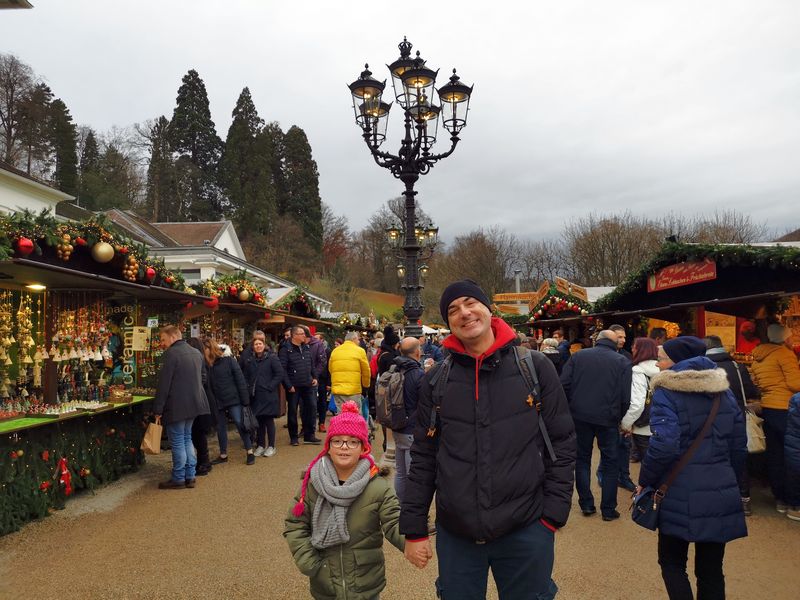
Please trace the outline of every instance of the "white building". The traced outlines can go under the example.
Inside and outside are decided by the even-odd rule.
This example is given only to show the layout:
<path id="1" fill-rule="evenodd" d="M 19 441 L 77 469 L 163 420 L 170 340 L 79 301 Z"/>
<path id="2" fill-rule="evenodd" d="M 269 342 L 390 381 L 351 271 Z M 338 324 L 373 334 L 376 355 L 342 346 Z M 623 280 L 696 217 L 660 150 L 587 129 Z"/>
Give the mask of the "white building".
<path id="1" fill-rule="evenodd" d="M 27 209 L 37 214 L 44 209 L 50 209 L 55 213 L 56 205 L 62 201 L 74 201 L 73 197 L 50 186 L 5 163 L 0 160 L 0 211 L 7 214 Z"/>

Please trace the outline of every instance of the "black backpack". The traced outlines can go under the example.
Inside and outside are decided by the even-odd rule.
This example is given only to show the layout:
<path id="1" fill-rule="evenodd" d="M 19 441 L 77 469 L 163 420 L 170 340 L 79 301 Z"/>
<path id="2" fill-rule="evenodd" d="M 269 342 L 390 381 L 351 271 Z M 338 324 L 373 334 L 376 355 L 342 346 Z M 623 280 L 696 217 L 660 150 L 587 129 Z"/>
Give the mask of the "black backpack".
<path id="1" fill-rule="evenodd" d="M 517 367 L 526 384 L 529 391 L 528 402 L 536 408 L 537 414 L 541 414 L 541 390 L 536 370 L 532 357 L 532 351 L 527 348 L 514 346 L 513 350 Z M 449 353 L 446 358 L 439 364 L 431 375 L 429 383 L 432 389 L 432 406 L 427 437 L 434 437 L 438 427 L 438 416 L 453 359 Z M 544 420 L 540 418 L 539 425 L 550 459 L 555 463 L 556 457 Z"/>
<path id="2" fill-rule="evenodd" d="M 403 429 L 408 423 L 408 417 L 405 406 L 404 397 L 404 390 L 405 372 L 393 363 L 389 369 L 380 375 L 375 385 L 375 396 L 376 418 L 381 425 L 393 430 Z"/>

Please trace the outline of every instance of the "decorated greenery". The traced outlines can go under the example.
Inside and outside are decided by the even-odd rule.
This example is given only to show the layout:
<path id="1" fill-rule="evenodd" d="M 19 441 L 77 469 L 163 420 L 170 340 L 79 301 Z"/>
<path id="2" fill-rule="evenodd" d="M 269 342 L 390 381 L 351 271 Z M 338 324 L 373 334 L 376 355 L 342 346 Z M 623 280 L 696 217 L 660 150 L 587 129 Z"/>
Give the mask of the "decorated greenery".
<path id="1" fill-rule="evenodd" d="M 185 285 L 181 272 L 168 269 L 162 259 L 148 256 L 147 246 L 135 242 L 115 229 L 112 223 L 102 214 L 83 222 L 59 222 L 49 209 L 36 214 L 25 210 L 0 216 L 0 260 L 8 260 L 14 257 L 70 263 L 71 268 L 85 271 L 110 270 L 110 275 L 129 281 L 183 290 Z M 106 268 L 97 265 L 111 265 Z"/>
<path id="2" fill-rule="evenodd" d="M 218 302 L 238 302 L 255 304 L 267 307 L 267 292 L 252 281 L 245 271 L 239 271 L 228 275 L 218 275 L 210 279 L 204 280 L 193 286 L 197 293 L 210 296 Z"/>
<path id="3" fill-rule="evenodd" d="M 278 302 L 273 308 L 290 313 L 313 318 L 319 318 L 318 312 L 310 303 L 307 290 L 298 286 Z"/>
<path id="4" fill-rule="evenodd" d="M 783 269 L 793 271 L 800 271 L 800 248 L 785 246 L 768 246 L 764 247 L 734 244 L 685 244 L 674 242 L 665 242 L 656 255 L 635 272 L 631 274 L 611 292 L 596 301 L 594 306 L 597 311 L 607 310 L 615 305 L 619 299 L 629 294 L 639 292 L 646 288 L 648 277 L 663 267 L 682 262 L 706 259 L 715 260 L 720 267 L 741 266 L 759 267 L 765 269 Z"/>
<path id="5" fill-rule="evenodd" d="M 75 418 L 0 436 L 0 536 L 17 530 L 28 521 L 44 517 L 53 509 L 63 508 L 67 497 L 73 494 L 117 479 L 124 474 L 138 470 L 145 459 L 139 448 L 145 426 L 145 408 L 141 403 L 131 407 L 91 416 Z"/>

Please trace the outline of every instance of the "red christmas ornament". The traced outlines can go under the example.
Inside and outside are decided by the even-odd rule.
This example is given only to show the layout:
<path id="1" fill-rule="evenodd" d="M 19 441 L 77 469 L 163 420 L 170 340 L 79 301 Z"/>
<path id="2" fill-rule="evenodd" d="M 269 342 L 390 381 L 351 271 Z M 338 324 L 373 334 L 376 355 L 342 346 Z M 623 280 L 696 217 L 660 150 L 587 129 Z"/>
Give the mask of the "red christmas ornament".
<path id="1" fill-rule="evenodd" d="M 151 281 L 155 278 L 156 274 L 155 268 L 149 267 L 146 270 L 146 278 Z"/>
<path id="2" fill-rule="evenodd" d="M 165 282 L 168 284 L 172 284 L 174 280 L 172 276 L 168 276 L 165 278 Z"/>
<path id="3" fill-rule="evenodd" d="M 49 461 L 49 452 L 50 451 L 46 450 L 42 452 L 41 456 L 42 460 L 46 462 Z"/>
<path id="4" fill-rule="evenodd" d="M 205 301 L 203 303 L 206 307 L 214 309 L 218 308 L 219 304 L 219 298 L 216 296 L 212 296 L 211 300 Z"/>
<path id="5" fill-rule="evenodd" d="M 236 286 L 230 286 L 228 290 L 228 291 L 231 296 L 235 296 L 238 294 L 238 290 Z"/>
<path id="6" fill-rule="evenodd" d="M 15 451 L 11 451 L 10 453 L 10 457 L 12 460 L 16 460 L 18 457 L 18 453 Z"/>
<path id="7" fill-rule="evenodd" d="M 17 249 L 21 256 L 27 256 L 31 254 L 34 250 L 34 246 L 33 241 L 26 237 L 21 237 L 17 242 Z"/>
<path id="8" fill-rule="evenodd" d="M 87 243 L 85 239 L 81 237 L 77 237 L 76 239 L 75 237 L 75 243 L 80 246 L 86 246 Z"/>
<path id="9" fill-rule="evenodd" d="M 129 250 L 127 247 L 123 246 L 121 247 L 119 247 L 118 251 L 122 254 L 126 254 L 130 251 Z"/>
<path id="10" fill-rule="evenodd" d="M 260 303 L 262 301 L 263 297 L 260 293 L 255 293 L 254 297 L 255 301 Z"/>
<path id="11" fill-rule="evenodd" d="M 51 487 L 51 483 L 48 481 L 44 481 L 40 484 L 39 488 L 41 491 L 46 492 Z"/>

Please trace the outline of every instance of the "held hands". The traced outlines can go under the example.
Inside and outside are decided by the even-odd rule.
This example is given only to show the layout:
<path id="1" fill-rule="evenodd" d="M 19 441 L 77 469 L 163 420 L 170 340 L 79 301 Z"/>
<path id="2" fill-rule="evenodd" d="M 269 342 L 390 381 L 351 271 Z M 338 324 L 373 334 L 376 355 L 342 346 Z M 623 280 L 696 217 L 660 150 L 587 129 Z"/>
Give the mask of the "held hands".
<path id="1" fill-rule="evenodd" d="M 154 414 L 155 419 L 155 423 L 160 425 L 161 423 L 161 415 L 159 414 L 155 415 Z"/>
<path id="2" fill-rule="evenodd" d="M 433 554 L 429 538 L 417 541 L 406 540 L 404 554 L 406 559 L 419 569 L 422 569 L 426 567 Z"/>

